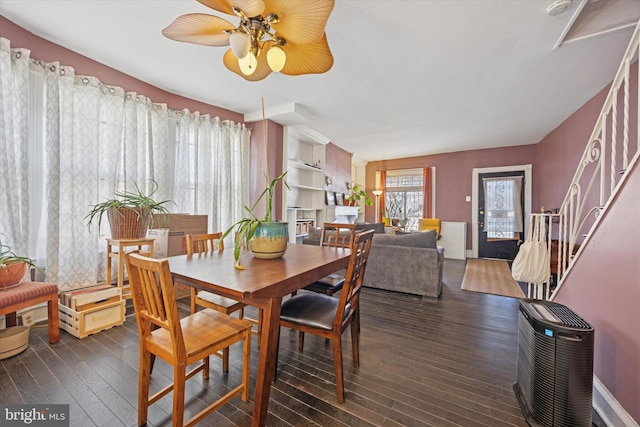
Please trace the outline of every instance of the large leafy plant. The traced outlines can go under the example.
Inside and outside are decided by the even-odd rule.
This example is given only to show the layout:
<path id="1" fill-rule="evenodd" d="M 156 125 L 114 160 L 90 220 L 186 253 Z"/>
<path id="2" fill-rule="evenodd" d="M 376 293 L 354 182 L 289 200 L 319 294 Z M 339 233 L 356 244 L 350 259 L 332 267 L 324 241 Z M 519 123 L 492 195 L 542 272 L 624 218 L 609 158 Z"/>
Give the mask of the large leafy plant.
<path id="1" fill-rule="evenodd" d="M 265 171 L 265 179 L 268 185 L 254 202 L 251 207 L 244 205 L 245 216 L 227 229 L 223 234 L 223 239 L 231 233 L 235 229 L 234 257 L 236 262 L 236 268 L 242 269 L 239 263 L 240 251 L 243 242 L 248 247 L 249 242 L 253 237 L 259 225 L 264 222 L 272 222 L 272 204 L 277 184 L 281 182 L 289 189 L 288 185 L 284 179 L 288 171 L 285 171 L 278 177 L 270 181 Z M 261 218 L 256 217 L 254 211 L 259 203 L 266 195 L 266 210 L 265 215 Z"/>
<path id="2" fill-rule="evenodd" d="M 153 188 L 149 194 L 145 194 L 135 182 L 135 192 L 123 191 L 118 191 L 114 192 L 114 197 L 92 206 L 92 208 L 85 217 L 89 228 L 94 221 L 97 221 L 98 228 L 100 228 L 103 216 L 113 209 L 128 209 L 135 212 L 138 218 L 146 218 L 153 213 L 166 215 L 170 214 L 165 204 L 174 203 L 170 200 L 156 201 L 152 197 L 158 189 L 158 184 L 152 180 Z M 119 215 L 123 215 L 118 212 Z"/>

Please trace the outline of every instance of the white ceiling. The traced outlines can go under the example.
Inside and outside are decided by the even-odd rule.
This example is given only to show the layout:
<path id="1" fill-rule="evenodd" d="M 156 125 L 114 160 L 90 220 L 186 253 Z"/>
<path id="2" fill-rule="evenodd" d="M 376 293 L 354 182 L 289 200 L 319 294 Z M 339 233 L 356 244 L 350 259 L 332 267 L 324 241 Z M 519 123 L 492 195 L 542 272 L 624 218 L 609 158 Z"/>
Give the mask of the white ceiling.
<path id="1" fill-rule="evenodd" d="M 200 46 L 168 40 L 160 32 L 179 15 L 196 12 L 219 14 L 194 0 L 81 0 L 0 0 L 0 14 L 31 32 L 168 91 L 242 113 L 256 113 L 263 97 L 267 110 L 296 111 L 272 118 L 285 124 L 304 124 L 364 161 L 407 157 L 472 149 L 537 143 L 613 79 L 634 28 L 630 26 L 599 36 L 566 43 L 555 49 L 582 7 L 596 4 L 600 10 L 619 2 L 631 9 L 622 16 L 634 24 L 640 16 L 640 0 L 575 0 L 565 13 L 550 17 L 545 10 L 552 0 L 337 0 L 325 31 L 335 60 L 332 70 L 324 74 L 291 77 L 274 73 L 261 82 L 249 82 L 228 71 L 221 62 L 226 48 Z M 221 15 L 235 23 L 235 17 Z"/>

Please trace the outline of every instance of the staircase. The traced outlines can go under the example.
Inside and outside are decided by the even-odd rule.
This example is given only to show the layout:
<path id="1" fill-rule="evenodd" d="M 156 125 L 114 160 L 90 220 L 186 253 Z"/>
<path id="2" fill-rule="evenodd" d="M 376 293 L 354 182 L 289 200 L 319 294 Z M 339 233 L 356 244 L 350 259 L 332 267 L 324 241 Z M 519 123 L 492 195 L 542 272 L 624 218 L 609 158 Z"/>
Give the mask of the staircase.
<path id="1" fill-rule="evenodd" d="M 638 82 L 640 75 L 640 69 L 635 61 L 639 53 L 640 35 L 640 21 L 635 30 L 595 125 L 575 174 L 562 204 L 557 212 L 536 214 L 542 216 L 550 226 L 548 230 L 548 249 L 552 264 L 557 270 L 557 286 L 550 298 L 547 291 L 546 299 L 553 300 L 563 283 L 563 279 L 571 269 L 575 261 L 580 255 L 582 249 L 587 245 L 603 214 L 609 207 L 640 155 L 640 110 L 638 106 L 640 86 Z M 634 77 L 636 91 L 631 90 L 631 81 Z M 630 105 L 635 105 L 636 114 L 632 115 Z M 557 250 L 552 251 L 552 240 Z"/>

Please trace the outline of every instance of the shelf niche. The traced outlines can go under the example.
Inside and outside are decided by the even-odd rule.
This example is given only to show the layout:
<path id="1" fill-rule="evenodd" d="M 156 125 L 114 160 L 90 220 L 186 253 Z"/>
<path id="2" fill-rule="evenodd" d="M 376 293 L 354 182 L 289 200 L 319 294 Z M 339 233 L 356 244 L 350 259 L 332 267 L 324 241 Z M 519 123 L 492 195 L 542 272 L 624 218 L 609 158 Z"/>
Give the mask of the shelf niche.
<path id="1" fill-rule="evenodd" d="M 284 161 L 287 166 L 287 181 L 289 188 L 283 187 L 283 211 L 287 212 L 289 239 L 291 243 L 301 243 L 302 239 L 307 236 L 310 228 L 321 226 L 325 220 L 325 199 L 324 195 L 325 183 L 324 167 L 325 163 L 325 145 L 330 141 L 306 126 L 284 126 L 283 155 Z"/>

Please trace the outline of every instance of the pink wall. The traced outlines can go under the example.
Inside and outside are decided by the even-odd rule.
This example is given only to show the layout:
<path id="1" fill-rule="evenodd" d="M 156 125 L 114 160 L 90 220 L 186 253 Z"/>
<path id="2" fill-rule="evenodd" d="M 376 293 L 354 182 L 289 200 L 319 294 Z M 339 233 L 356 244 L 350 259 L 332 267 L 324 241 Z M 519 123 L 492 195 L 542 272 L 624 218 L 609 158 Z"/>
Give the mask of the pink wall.
<path id="1" fill-rule="evenodd" d="M 467 222 L 467 249 L 472 247 L 471 222 L 472 214 L 470 202 L 466 202 L 465 196 L 473 196 L 472 185 L 472 168 L 495 167 L 528 164 L 534 164 L 536 157 L 536 145 L 531 145 L 511 147 L 465 151 L 409 158 L 369 162 L 366 167 L 366 188 L 375 188 L 375 173 L 379 170 L 388 170 L 412 168 L 436 167 L 436 216 L 446 221 Z M 367 220 L 372 221 L 375 214 L 374 207 L 369 207 L 366 211 Z"/>
<path id="2" fill-rule="evenodd" d="M 536 172 L 533 176 L 534 185 L 537 190 L 537 198 L 540 204 L 546 208 L 556 208 L 561 205 L 577 168 L 608 92 L 610 87 L 606 87 L 544 138 L 537 146 Z"/>
<path id="3" fill-rule="evenodd" d="M 640 251 L 637 246 L 640 241 L 640 203 L 637 198 L 640 193 L 640 167 L 637 163 L 618 197 L 604 216 L 590 241 L 585 245 L 572 270 L 568 273 L 555 301 L 568 306 L 591 324 L 595 330 L 594 373 L 636 422 L 640 422 L 640 322 L 638 304 L 640 300 Z"/>
<path id="4" fill-rule="evenodd" d="M 352 154 L 332 143 L 328 143 L 325 148 L 325 175 L 333 177 L 333 183 L 331 187 L 326 190 L 347 194 L 347 183 L 352 181 L 351 170 Z"/>

